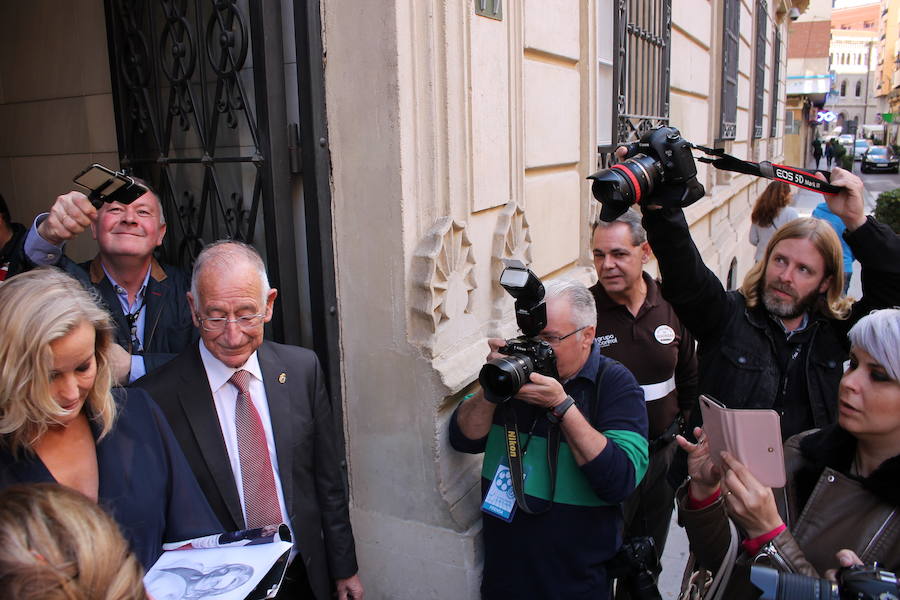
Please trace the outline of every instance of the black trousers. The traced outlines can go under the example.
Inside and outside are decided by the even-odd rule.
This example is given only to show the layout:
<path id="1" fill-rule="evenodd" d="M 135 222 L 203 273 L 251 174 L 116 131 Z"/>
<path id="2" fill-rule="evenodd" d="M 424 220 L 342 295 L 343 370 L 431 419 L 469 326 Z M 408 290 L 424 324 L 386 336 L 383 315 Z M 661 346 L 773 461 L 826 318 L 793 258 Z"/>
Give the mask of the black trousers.
<path id="1" fill-rule="evenodd" d="M 622 505 L 624 520 L 624 539 L 640 536 L 649 536 L 653 537 L 657 552 L 661 559 L 667 538 L 671 517 L 674 507 L 675 490 L 668 481 L 667 474 L 678 444 L 672 441 L 649 455 L 649 465 L 644 478 L 633 493 Z M 616 592 L 616 600 L 627 600 L 630 596 L 624 586 L 618 586 Z M 662 568 L 657 564 L 656 576 Z"/>
<path id="2" fill-rule="evenodd" d="M 299 555 L 288 567 L 283 581 L 276 596 L 280 600 L 316 600 L 310 586 L 306 570 L 302 560 Z"/>

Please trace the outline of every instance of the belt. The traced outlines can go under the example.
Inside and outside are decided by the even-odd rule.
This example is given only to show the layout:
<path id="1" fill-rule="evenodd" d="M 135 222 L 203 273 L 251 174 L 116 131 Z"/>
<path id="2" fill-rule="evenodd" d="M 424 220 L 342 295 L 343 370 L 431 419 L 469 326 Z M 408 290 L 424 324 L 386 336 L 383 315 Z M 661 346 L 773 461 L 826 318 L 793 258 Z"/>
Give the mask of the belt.
<path id="1" fill-rule="evenodd" d="M 652 453 L 661 449 L 673 441 L 676 435 L 681 433 L 684 423 L 684 416 L 678 415 L 662 434 L 649 442 L 649 452 Z"/>

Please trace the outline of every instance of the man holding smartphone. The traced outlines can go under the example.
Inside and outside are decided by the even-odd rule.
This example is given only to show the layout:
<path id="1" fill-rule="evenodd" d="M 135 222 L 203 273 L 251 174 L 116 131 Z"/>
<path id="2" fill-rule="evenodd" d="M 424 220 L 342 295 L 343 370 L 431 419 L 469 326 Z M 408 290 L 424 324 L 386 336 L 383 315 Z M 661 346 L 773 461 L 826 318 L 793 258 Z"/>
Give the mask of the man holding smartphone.
<path id="1" fill-rule="evenodd" d="M 110 312 L 116 325 L 116 342 L 125 350 L 114 354 L 114 370 L 120 382 L 128 383 L 157 368 L 182 351 L 196 337 L 186 296 L 189 286 L 189 275 L 177 267 L 160 264 L 153 256 L 154 251 L 163 241 L 166 231 L 165 217 L 158 196 L 151 190 L 130 203 L 106 202 L 96 209 L 84 194 L 75 191 L 59 196 L 49 212 L 38 216 L 28 233 L 25 242 L 25 255 L 34 266 L 55 265 L 79 278 L 83 283 L 94 287 Z M 76 264 L 63 254 L 64 244 L 89 228 L 99 247 L 99 253 L 92 261 Z"/>

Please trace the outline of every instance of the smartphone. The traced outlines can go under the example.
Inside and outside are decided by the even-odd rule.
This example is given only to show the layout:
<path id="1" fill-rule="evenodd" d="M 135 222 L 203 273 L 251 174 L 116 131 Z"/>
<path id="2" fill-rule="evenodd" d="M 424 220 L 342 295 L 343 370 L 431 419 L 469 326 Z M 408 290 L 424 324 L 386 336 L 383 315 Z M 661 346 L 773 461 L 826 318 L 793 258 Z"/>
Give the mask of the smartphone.
<path id="1" fill-rule="evenodd" d="M 768 487 L 779 488 L 785 486 L 786 478 L 780 422 L 780 417 L 776 411 L 768 409 L 731 409 L 709 396 L 700 395 L 700 405 L 703 422 L 703 428 L 708 440 L 711 457 L 724 472 L 727 467 L 721 457 L 721 451 L 725 450 L 746 466 L 759 481 Z"/>
<path id="2" fill-rule="evenodd" d="M 123 173 L 114 171 L 102 165 L 94 163 L 82 171 L 73 178 L 73 182 L 90 190 L 89 199 L 97 209 L 103 202 L 119 202 L 123 204 L 129 204 L 147 192 L 147 188 Z"/>

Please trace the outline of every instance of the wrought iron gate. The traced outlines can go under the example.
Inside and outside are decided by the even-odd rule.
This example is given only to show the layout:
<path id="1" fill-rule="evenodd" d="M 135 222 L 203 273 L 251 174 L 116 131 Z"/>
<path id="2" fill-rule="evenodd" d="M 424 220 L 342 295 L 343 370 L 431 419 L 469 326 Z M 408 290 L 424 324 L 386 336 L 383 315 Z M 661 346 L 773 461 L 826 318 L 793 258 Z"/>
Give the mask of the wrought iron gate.
<path id="1" fill-rule="evenodd" d="M 189 267 L 204 243 L 224 238 L 242 240 L 255 246 L 265 258 L 272 286 L 279 289 L 280 296 L 269 332 L 276 340 L 299 344 L 301 320 L 291 193 L 291 169 L 286 112 L 280 2 L 247 0 L 106 0 L 107 27 L 121 166 L 150 181 L 158 192 L 169 224 L 162 252 L 164 261 Z"/>

